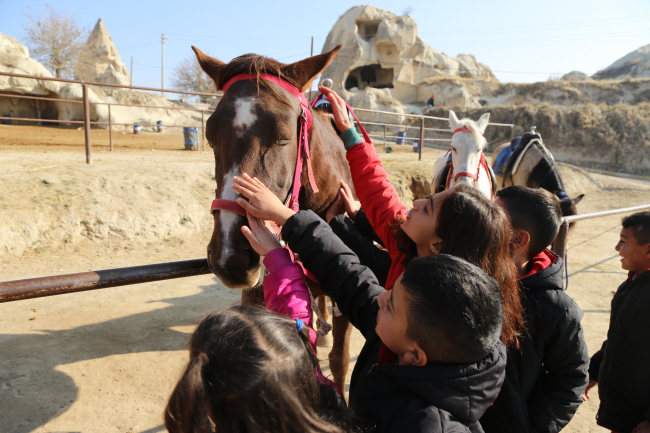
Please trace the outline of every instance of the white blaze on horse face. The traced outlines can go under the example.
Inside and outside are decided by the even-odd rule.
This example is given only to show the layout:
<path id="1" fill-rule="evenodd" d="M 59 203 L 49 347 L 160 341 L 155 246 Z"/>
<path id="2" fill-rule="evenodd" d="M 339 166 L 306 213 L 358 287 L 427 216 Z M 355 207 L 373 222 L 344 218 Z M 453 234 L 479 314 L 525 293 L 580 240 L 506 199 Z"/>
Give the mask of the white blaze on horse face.
<path id="1" fill-rule="evenodd" d="M 243 136 L 246 130 L 251 127 L 256 122 L 257 118 L 255 112 L 256 102 L 254 98 L 250 97 L 242 98 L 235 101 L 235 107 L 236 113 L 233 122 L 233 126 L 236 130 L 239 137 Z"/>
<path id="2" fill-rule="evenodd" d="M 237 229 L 236 222 L 240 215 L 226 210 L 220 210 L 220 226 L 222 245 L 222 249 L 219 262 L 220 266 L 225 267 L 226 261 L 233 250 L 232 239 L 231 239 L 233 231 Z M 223 186 L 220 198 L 226 200 L 235 201 L 239 194 L 230 186 L 234 183 L 233 177 L 239 175 L 237 167 L 233 167 L 224 177 Z"/>

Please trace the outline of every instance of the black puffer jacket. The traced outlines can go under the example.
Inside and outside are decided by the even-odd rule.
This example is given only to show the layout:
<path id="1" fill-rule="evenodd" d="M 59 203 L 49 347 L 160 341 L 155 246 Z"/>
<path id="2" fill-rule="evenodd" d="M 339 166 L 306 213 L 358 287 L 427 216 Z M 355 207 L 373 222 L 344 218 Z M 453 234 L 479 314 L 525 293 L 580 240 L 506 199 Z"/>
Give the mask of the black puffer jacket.
<path id="1" fill-rule="evenodd" d="M 593 355 L 589 369 L 590 375 L 597 381 L 600 400 L 597 423 L 601 426 L 619 433 L 630 433 L 638 424 L 644 421 L 650 422 L 650 271 L 646 271 L 637 276 L 636 280 L 623 282 L 612 299 L 610 322 L 607 338 L 600 351 Z"/>
<path id="2" fill-rule="evenodd" d="M 375 274 L 380 286 L 384 287 L 393 261 L 387 251 L 377 248 L 373 241 L 381 245 L 381 241 L 374 231 L 362 208 L 360 209 L 355 218 L 354 222 L 344 215 L 340 215 L 332 219 L 329 224 L 333 231 L 343 242 L 348 247 L 358 256 L 361 263 L 369 267 L 371 271 Z"/>
<path id="3" fill-rule="evenodd" d="M 336 301 L 342 312 L 367 339 L 353 370 L 350 388 L 350 405 L 368 425 L 378 432 L 482 432 L 478 420 L 496 397 L 503 381 L 506 359 L 506 349 L 500 342 L 487 357 L 475 364 L 443 364 L 420 367 L 389 365 L 377 365 L 381 340 L 375 332 L 376 320 L 378 309 L 377 296 L 385 291 L 368 268 L 359 264 L 357 256 L 335 235 L 327 224 L 310 211 L 302 211 L 289 219 L 282 229 L 282 236 L 292 250 L 299 255 L 304 265 L 318 280 L 324 291 Z"/>
<path id="4" fill-rule="evenodd" d="M 558 432 L 571 420 L 582 401 L 582 394 L 588 382 L 589 355 L 580 322 L 583 315 L 582 310 L 563 290 L 563 261 L 550 250 L 543 252 L 554 261 L 550 266 L 521 280 L 528 333 L 521 341 L 521 349 L 509 349 L 505 383 L 498 398 L 481 419 L 482 426 L 487 433 L 506 432 L 520 433 L 531 432 Z"/>

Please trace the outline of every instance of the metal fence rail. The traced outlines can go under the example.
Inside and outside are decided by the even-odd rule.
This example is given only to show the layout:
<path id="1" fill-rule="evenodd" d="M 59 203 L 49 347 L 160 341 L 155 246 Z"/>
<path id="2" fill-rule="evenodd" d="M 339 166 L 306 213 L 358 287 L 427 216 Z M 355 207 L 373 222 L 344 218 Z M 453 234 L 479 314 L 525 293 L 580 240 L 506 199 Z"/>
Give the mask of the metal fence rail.
<path id="1" fill-rule="evenodd" d="M 205 258 L 185 261 L 94 271 L 81 273 L 4 282 L 0 282 L 0 303 L 91 290 L 192 276 L 207 274 L 211 273 Z M 611 210 L 567 217 L 563 218 L 563 224 L 560 230 L 567 229 L 570 222 L 650 209 L 650 204 Z M 555 251 L 560 257 L 565 257 L 567 240 L 565 231 L 563 245 Z"/>
<path id="2" fill-rule="evenodd" d="M 157 264 L 113 269 L 38 278 L 0 282 L 0 303 L 35 298 L 113 287 L 201 275 L 212 273 L 205 258 L 185 261 L 162 263 Z"/>
<path id="3" fill-rule="evenodd" d="M 83 120 L 64 120 L 0 116 L 0 120 L 13 120 L 20 121 L 83 124 L 84 128 L 86 156 L 86 162 L 92 165 L 92 147 L 90 129 L 92 125 L 109 126 L 109 150 L 113 151 L 113 144 L 112 127 L 132 125 L 132 123 L 112 123 L 111 107 L 116 106 L 140 108 L 151 108 L 156 109 L 201 112 L 201 148 L 205 151 L 205 114 L 213 111 L 187 107 L 171 107 L 101 102 L 90 102 L 88 96 L 88 86 L 93 86 L 119 88 L 137 90 L 173 93 L 196 96 L 222 97 L 222 92 L 216 93 L 195 92 L 169 89 L 163 89 L 115 84 L 66 79 L 0 72 L 0 76 L 4 76 L 20 78 L 78 84 L 82 85 L 82 100 L 61 99 L 49 97 L 39 97 L 28 95 L 17 95 L 2 93 L 0 97 L 32 100 L 70 103 L 83 105 Z M 90 105 L 91 105 L 106 105 L 108 109 L 108 122 L 90 121 Z M 163 125 L 167 127 L 187 127 L 183 125 Z M 142 126 L 157 126 L 159 125 L 146 124 Z"/>
<path id="4" fill-rule="evenodd" d="M 187 107 L 170 107 L 100 102 L 90 102 L 88 98 L 88 86 L 108 87 L 158 92 L 164 92 L 198 96 L 221 97 L 224 93 L 207 93 L 123 85 L 47 77 L 0 72 L 0 76 L 4 76 L 20 78 L 78 84 L 82 86 L 83 96 L 81 101 L 77 100 L 50 98 L 25 95 L 0 94 L 0 97 L 33 100 L 71 103 L 83 105 L 83 120 L 62 120 L 31 118 L 22 118 L 0 116 L 0 120 L 9 120 L 79 124 L 84 124 L 86 158 L 87 164 L 92 164 L 92 147 L 90 129 L 92 125 L 108 126 L 109 132 L 109 150 L 113 151 L 112 127 L 131 125 L 131 123 L 112 123 L 111 108 L 115 106 L 192 111 L 201 112 L 201 148 L 205 151 L 205 114 L 213 111 Z M 387 135 L 387 127 L 397 127 L 401 129 L 419 129 L 419 149 L 418 160 L 422 159 L 422 151 L 426 141 L 435 141 L 450 142 L 451 138 L 425 138 L 425 131 L 452 133 L 451 129 L 441 128 L 425 128 L 425 120 L 448 122 L 446 118 L 413 114 L 403 114 L 386 111 L 358 108 L 354 108 L 354 111 L 419 119 L 419 124 L 407 124 L 365 121 L 361 121 L 360 124 L 383 126 L 383 138 L 385 148 L 387 144 L 386 139 L 394 136 Z M 90 121 L 90 105 L 91 105 L 106 105 L 108 109 L 108 122 Z M 511 128 L 511 138 L 514 138 L 514 124 L 489 123 L 489 126 L 507 127 Z M 165 127 L 185 127 L 181 125 L 165 125 Z M 394 137 L 414 140 L 417 138 L 410 137 Z M 381 138 L 381 135 L 371 134 L 372 137 Z M 142 124 L 142 126 L 158 126 L 150 124 Z"/>
<path id="5" fill-rule="evenodd" d="M 586 214 L 563 217 L 561 226 L 557 236 L 558 242 L 554 245 L 555 247 L 554 252 L 564 258 L 566 255 L 568 239 L 569 224 L 577 221 L 601 217 L 625 213 L 630 213 L 647 209 L 650 209 L 650 204 L 646 204 L 637 206 L 590 213 Z"/>

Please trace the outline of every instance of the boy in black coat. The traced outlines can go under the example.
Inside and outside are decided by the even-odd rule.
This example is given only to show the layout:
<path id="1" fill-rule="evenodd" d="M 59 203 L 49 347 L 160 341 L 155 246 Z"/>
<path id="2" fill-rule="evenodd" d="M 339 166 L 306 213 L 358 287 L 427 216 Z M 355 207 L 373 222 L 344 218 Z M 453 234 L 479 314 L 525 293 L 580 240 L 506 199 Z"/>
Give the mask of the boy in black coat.
<path id="1" fill-rule="evenodd" d="M 244 179 L 235 178 L 235 189 L 250 200 L 238 199 L 238 203 L 257 218 L 271 220 L 282 227 L 282 237 L 317 279 L 324 291 L 336 301 L 341 311 L 367 339 L 354 368 L 350 386 L 350 404 L 367 426 L 378 432 L 482 432 L 478 419 L 497 396 L 504 376 L 506 350 L 499 340 L 502 323 L 501 295 L 497 284 L 477 267 L 455 257 L 442 255 L 412 259 L 390 293 L 381 288 L 371 270 L 360 264 L 358 258 L 332 231 L 328 225 L 311 211 L 294 212 L 283 206 L 279 199 L 258 181 L 244 175 Z M 380 346 L 382 342 L 398 356 L 397 364 L 378 364 Z"/>
<path id="2" fill-rule="evenodd" d="M 580 321 L 583 315 L 581 309 L 563 290 L 563 263 L 561 258 L 545 247 L 555 239 L 561 223 L 561 211 L 558 199 L 548 191 L 520 186 L 512 186 L 497 191 L 497 202 L 508 214 L 513 227 L 513 239 L 511 245 L 511 254 L 518 269 L 519 282 L 525 288 L 522 292 L 527 332 L 521 340 L 520 350 L 509 350 L 505 381 L 499 396 L 480 421 L 486 432 L 511 432 L 515 433 L 536 432 L 558 432 L 571 420 L 582 401 L 582 394 L 588 382 L 587 368 L 589 363 L 589 356 Z"/>
<path id="3" fill-rule="evenodd" d="M 585 394 L 585 399 L 589 399 L 589 390 L 598 383 L 599 387 L 600 405 L 597 416 L 597 424 L 618 433 L 650 433 L 650 212 L 646 211 L 634 214 L 623 219 L 619 242 L 615 248 L 621 255 L 621 267 L 629 272 L 628 279 L 620 285 L 612 300 L 611 307 L 610 325 L 606 340 L 599 351 L 592 356 L 589 368 L 590 382 Z"/>

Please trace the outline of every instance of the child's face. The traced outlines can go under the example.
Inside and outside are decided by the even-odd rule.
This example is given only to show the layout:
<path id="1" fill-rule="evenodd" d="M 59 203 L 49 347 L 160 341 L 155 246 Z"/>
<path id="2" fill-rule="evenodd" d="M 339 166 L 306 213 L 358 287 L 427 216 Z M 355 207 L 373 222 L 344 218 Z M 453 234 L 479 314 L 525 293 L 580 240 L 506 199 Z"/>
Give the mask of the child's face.
<path id="1" fill-rule="evenodd" d="M 436 227 L 440 208 L 446 197 L 450 193 L 450 189 L 445 191 L 431 196 L 425 199 L 417 200 L 413 201 L 413 208 L 409 211 L 407 219 L 401 226 L 406 235 L 420 248 L 425 248 L 438 243 L 440 240 L 436 233 Z"/>
<path id="2" fill-rule="evenodd" d="M 379 295 L 378 300 L 380 309 L 377 316 L 376 332 L 386 346 L 399 357 L 401 363 L 403 356 L 407 351 L 411 350 L 414 343 L 406 334 L 407 326 L 407 308 L 408 306 L 404 287 L 401 283 L 402 275 L 396 281 L 392 290 Z"/>
<path id="3" fill-rule="evenodd" d="M 650 244 L 642 245 L 638 244 L 634 235 L 633 228 L 622 228 L 620 235 L 620 239 L 615 248 L 621 257 L 621 265 L 623 269 L 634 272 L 642 272 L 650 268 Z"/>

